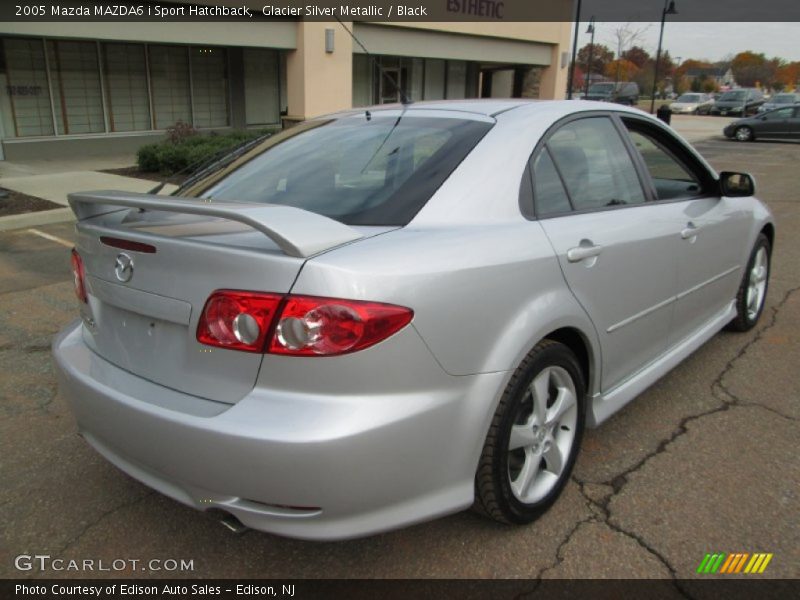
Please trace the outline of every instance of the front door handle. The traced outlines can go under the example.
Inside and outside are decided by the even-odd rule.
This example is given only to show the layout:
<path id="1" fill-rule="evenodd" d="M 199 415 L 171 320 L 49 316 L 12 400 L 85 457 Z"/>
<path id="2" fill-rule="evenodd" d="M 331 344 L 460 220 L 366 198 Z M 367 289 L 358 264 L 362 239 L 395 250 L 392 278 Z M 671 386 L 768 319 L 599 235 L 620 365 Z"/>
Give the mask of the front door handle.
<path id="1" fill-rule="evenodd" d="M 579 246 L 568 249 L 566 256 L 568 261 L 573 263 L 582 261 L 582 260 L 598 256 L 602 251 L 602 246 L 598 245 L 594 245 L 589 242 L 588 244 L 584 244 L 585 239 Z"/>
<path id="2" fill-rule="evenodd" d="M 681 232 L 681 238 L 686 240 L 687 239 L 691 239 L 696 237 L 699 231 L 699 229 L 693 222 L 689 222 L 685 228 Z"/>

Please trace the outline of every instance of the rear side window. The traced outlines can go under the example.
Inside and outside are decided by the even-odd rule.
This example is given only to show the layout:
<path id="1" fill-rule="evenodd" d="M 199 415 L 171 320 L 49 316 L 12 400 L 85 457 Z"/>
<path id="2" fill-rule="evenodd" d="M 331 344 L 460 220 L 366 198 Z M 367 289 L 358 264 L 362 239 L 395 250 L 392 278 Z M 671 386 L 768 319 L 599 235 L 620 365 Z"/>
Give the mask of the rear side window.
<path id="1" fill-rule="evenodd" d="M 549 153 L 545 147 L 533 160 L 532 169 L 535 208 L 537 216 L 542 217 L 565 213 L 571 211 L 571 206 L 561 180 Z"/>
<path id="2" fill-rule="evenodd" d="M 547 147 L 566 187 L 575 210 L 589 210 L 613 206 L 635 204 L 645 202 L 645 196 L 634 165 L 620 136 L 612 122 L 606 117 L 593 117 L 570 122 L 555 132 L 547 142 Z"/>
<path id="3" fill-rule="evenodd" d="M 279 204 L 300 208 L 352 225 L 406 225 L 491 127 L 491 123 L 464 119 L 417 117 L 410 115 L 386 116 L 365 113 L 361 115 L 308 125 L 296 135 L 289 130 L 278 144 L 267 139 L 262 151 L 252 152 L 247 160 L 220 176 L 213 174 L 206 178 L 212 183 L 192 186 L 202 198 L 224 201 Z"/>

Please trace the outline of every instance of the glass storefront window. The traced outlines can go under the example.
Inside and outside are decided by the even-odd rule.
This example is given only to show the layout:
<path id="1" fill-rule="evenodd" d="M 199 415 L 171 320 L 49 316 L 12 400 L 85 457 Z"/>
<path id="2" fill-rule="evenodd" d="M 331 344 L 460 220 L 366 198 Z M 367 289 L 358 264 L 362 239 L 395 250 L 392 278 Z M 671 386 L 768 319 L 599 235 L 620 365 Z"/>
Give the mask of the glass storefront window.
<path id="1" fill-rule="evenodd" d="M 439 100 L 445 98 L 445 71 L 446 61 L 439 59 L 425 59 L 425 72 L 424 95 L 424 100 Z"/>
<path id="2" fill-rule="evenodd" d="M 48 59 L 50 67 L 52 93 L 54 101 L 56 121 L 59 134 L 105 133 L 105 127 L 96 42 L 48 41 Z"/>
<path id="3" fill-rule="evenodd" d="M 225 48 L 211 48 L 194 47 L 190 48 L 192 91 L 194 102 L 194 127 L 223 127 L 229 124 L 227 72 L 227 60 Z"/>
<path id="4" fill-rule="evenodd" d="M 189 79 L 189 64 L 187 46 L 172 46 L 150 45 L 148 47 L 154 123 L 156 129 L 164 129 L 173 125 L 177 122 L 192 123 L 192 112 Z"/>
<path id="5" fill-rule="evenodd" d="M 103 43 L 104 73 L 110 130 L 119 132 L 148 130 L 152 129 L 149 104 L 145 48 L 143 44 Z"/>
<path id="6" fill-rule="evenodd" d="M 246 48 L 243 53 L 246 125 L 254 125 L 275 124 L 280 122 L 280 98 L 278 65 L 279 55 L 274 50 Z"/>
<path id="7" fill-rule="evenodd" d="M 467 63 L 463 61 L 447 61 L 447 76 L 446 99 L 461 99 L 465 98 L 466 89 L 467 67 Z"/>
<path id="8" fill-rule="evenodd" d="M 54 134 L 52 111 L 48 86 L 47 73 L 43 43 L 41 39 L 7 38 L 3 40 L 5 66 L 3 92 L 3 115 L 7 114 L 5 108 L 9 107 L 10 123 L 4 118 L 4 128 L 6 135 L 12 135 L 16 137 L 50 135 Z"/>

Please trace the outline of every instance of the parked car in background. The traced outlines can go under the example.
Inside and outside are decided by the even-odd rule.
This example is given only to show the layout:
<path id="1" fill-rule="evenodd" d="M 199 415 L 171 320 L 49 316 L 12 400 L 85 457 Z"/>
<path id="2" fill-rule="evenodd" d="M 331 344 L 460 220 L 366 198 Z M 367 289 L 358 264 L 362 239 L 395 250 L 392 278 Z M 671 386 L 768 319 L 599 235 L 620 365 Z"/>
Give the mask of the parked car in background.
<path id="1" fill-rule="evenodd" d="M 741 332 L 754 328 L 764 308 L 774 236 L 773 216 L 754 195 L 754 182 L 747 173 L 716 173 L 696 151 L 659 120 L 636 109 L 587 101 L 455 100 L 355 109 L 307 120 L 219 163 L 168 196 L 108 191 L 70 193 L 78 233 L 72 255 L 77 317 L 52 343 L 60 387 L 84 439 L 115 466 L 163 494 L 196 509 L 223 511 L 251 528 L 307 539 L 340 539 L 376 533 L 473 507 L 501 523 L 529 524 L 554 503 L 569 480 L 585 427 L 601 424 L 725 327 Z M 95 461 L 72 471 L 76 486 Z"/>
<path id="2" fill-rule="evenodd" d="M 749 114 L 755 114 L 760 106 L 765 102 L 764 97 L 762 92 L 756 88 L 742 88 L 724 92 L 715 102 L 709 114 L 722 116 L 733 115 L 740 115 L 745 116 Z"/>
<path id="3" fill-rule="evenodd" d="M 588 89 L 586 99 L 590 100 L 612 102 L 630 106 L 634 106 L 638 103 L 640 92 L 638 85 L 634 82 L 602 82 L 592 84 Z"/>
<path id="4" fill-rule="evenodd" d="M 794 92 L 782 93 L 776 94 L 767 100 L 758 108 L 758 112 L 767 112 L 787 105 L 791 105 L 796 103 L 800 103 L 800 93 Z"/>
<path id="5" fill-rule="evenodd" d="M 707 94 L 701 93 L 684 93 L 677 100 L 670 105 L 670 109 L 673 114 L 708 114 L 714 104 L 714 100 Z"/>
<path id="6" fill-rule="evenodd" d="M 800 139 L 800 103 L 776 109 L 747 118 L 735 121 L 724 128 L 723 132 L 727 137 L 742 141 L 752 141 L 756 139 Z"/>

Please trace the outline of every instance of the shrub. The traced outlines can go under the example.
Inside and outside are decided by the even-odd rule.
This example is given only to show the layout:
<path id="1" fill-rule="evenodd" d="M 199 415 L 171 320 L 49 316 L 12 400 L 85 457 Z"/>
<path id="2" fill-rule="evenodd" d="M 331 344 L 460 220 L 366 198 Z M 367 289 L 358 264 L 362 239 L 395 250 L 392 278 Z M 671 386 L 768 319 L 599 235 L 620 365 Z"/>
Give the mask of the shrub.
<path id="1" fill-rule="evenodd" d="M 186 123 L 179 119 L 175 124 L 167 128 L 166 132 L 167 140 L 172 143 L 175 144 L 179 143 L 193 136 L 196 136 L 198 132 L 191 124 Z"/>
<path id="2" fill-rule="evenodd" d="M 186 134 L 187 128 L 180 127 L 181 134 L 177 134 L 179 122 L 174 128 L 170 128 L 167 139 L 159 143 L 142 146 L 137 153 L 137 164 L 140 170 L 150 172 L 158 172 L 166 176 L 197 166 L 217 155 L 221 155 L 243 143 L 268 133 L 266 130 L 251 130 L 237 131 L 221 134 L 214 133 L 208 134 L 201 134 L 192 129 L 194 133 Z"/>

